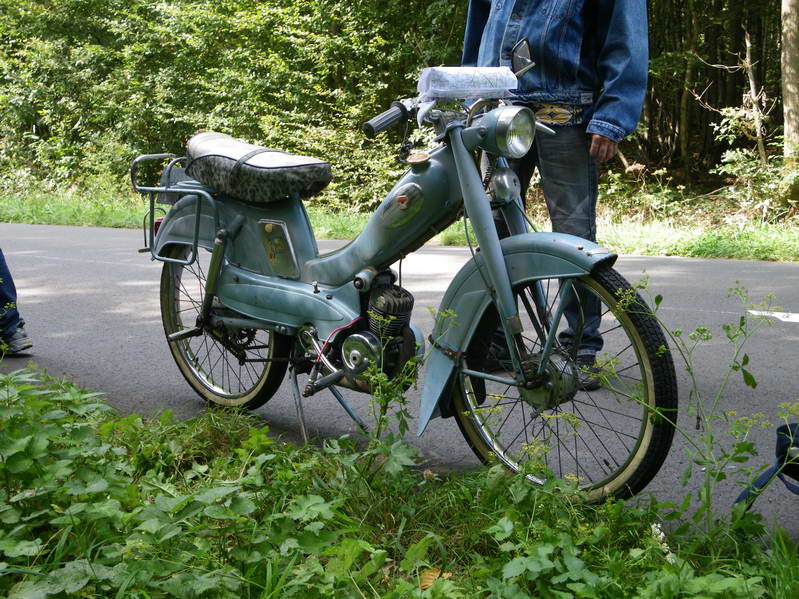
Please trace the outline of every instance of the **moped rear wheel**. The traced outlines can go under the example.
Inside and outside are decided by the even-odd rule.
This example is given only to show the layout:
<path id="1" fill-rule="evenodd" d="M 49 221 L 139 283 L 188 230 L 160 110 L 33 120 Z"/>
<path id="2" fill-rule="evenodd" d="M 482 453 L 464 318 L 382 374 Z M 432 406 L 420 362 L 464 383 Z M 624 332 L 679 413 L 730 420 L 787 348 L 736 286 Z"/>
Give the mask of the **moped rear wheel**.
<path id="1" fill-rule="evenodd" d="M 184 378 L 199 395 L 209 402 L 223 406 L 253 409 L 261 406 L 275 394 L 285 375 L 290 349 L 290 339 L 271 331 L 256 329 L 227 329 L 223 328 L 205 329 L 203 334 L 168 343 L 171 353 Z M 160 290 L 161 315 L 166 336 L 194 327 L 202 305 L 210 255 L 209 251 L 198 247 L 197 261 L 188 266 L 165 262 L 162 271 Z M 185 259 L 189 254 L 189 246 L 173 246 L 167 254 L 172 258 Z M 213 312 L 225 315 L 226 309 L 215 302 Z"/>
<path id="2" fill-rule="evenodd" d="M 545 373 L 529 389 L 460 373 L 453 397 L 454 414 L 464 436 L 478 457 L 486 463 L 501 463 L 513 471 L 522 471 L 533 484 L 543 484 L 550 476 L 568 480 L 587 493 L 588 501 L 599 501 L 608 496 L 629 497 L 643 489 L 657 473 L 667 455 L 672 441 L 677 407 L 677 383 L 672 358 L 658 321 L 635 290 L 613 268 L 601 267 L 590 275 L 572 280 L 575 292 L 568 293 L 562 280 L 547 279 L 514 288 L 524 327 L 525 344 L 530 356 L 530 366 Z M 492 306 L 484 315 L 465 355 L 465 367 L 507 380 L 515 377 L 512 365 L 489 357 L 496 354 L 498 317 Z M 596 366 L 589 369 L 578 363 L 577 352 L 590 303 L 598 304 L 601 321 L 599 329 L 604 345 L 597 355 Z M 564 294 L 571 298 L 572 314 L 578 314 L 577 326 L 569 328 L 565 318 L 559 322 L 551 356 L 540 369 L 547 333 Z"/>

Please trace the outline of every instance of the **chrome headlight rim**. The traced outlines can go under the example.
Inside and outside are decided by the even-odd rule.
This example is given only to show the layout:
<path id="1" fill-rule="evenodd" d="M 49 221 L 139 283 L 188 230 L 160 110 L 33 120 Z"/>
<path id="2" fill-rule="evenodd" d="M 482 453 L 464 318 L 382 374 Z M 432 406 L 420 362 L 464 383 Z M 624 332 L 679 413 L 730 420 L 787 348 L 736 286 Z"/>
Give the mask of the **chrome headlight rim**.
<path id="1" fill-rule="evenodd" d="M 496 122 L 495 137 L 497 147 L 503 155 L 513 159 L 517 159 L 521 158 L 528 153 L 533 143 L 535 132 L 535 118 L 533 113 L 528 107 L 522 106 L 508 106 L 501 109 Z M 528 120 L 530 126 L 531 132 L 529 143 L 523 152 L 515 152 L 509 146 L 509 137 L 513 131 L 512 127 L 515 119 L 523 114 Z"/>

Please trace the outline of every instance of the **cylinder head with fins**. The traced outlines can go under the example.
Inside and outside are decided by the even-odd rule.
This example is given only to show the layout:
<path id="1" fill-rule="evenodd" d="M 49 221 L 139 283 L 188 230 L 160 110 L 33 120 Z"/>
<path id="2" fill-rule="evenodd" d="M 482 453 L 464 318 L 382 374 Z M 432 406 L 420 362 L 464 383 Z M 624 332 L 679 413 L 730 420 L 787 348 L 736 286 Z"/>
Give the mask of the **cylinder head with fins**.
<path id="1" fill-rule="evenodd" d="M 374 288 L 370 296 L 369 307 L 369 325 L 371 332 L 380 339 L 389 339 L 400 335 L 403 328 L 409 324 L 414 302 L 414 297 L 409 291 L 396 285 L 385 287 Z"/>

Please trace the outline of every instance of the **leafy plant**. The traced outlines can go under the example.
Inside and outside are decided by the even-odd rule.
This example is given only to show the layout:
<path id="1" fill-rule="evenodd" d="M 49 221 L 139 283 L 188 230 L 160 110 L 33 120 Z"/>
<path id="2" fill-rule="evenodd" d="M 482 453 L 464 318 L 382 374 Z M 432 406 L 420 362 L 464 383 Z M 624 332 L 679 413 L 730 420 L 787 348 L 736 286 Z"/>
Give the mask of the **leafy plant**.
<path id="1" fill-rule="evenodd" d="M 741 213 L 747 216 L 755 216 L 760 222 L 773 222 L 796 213 L 799 200 L 795 195 L 799 176 L 799 168 L 786 169 L 781 156 L 773 155 L 765 166 L 758 160 L 753 150 L 737 148 L 728 150 L 723 154 L 721 163 L 712 171 L 727 177 L 730 184 L 721 191 L 730 199 L 736 202 Z"/>
<path id="2" fill-rule="evenodd" d="M 117 416 L 99 395 L 27 370 L 0 376 L 0 594 L 10 598 L 75 596 L 90 597 L 381 597 L 385 598 L 534 597 L 732 597 L 789 596 L 796 589 L 796 546 L 778 533 L 767 550 L 750 539 L 764 532 L 753 519 L 718 520 L 710 505 L 712 486 L 753 450 L 746 434 L 761 421 L 718 412 L 712 400 L 696 411 L 705 427 L 701 440 L 715 439 L 714 448 L 697 441 L 693 458 L 705 467 L 703 492 L 682 506 L 632 505 L 614 501 L 588 506 L 572 485 L 554 478 L 538 488 L 500 466 L 448 477 L 416 466 L 417 458 L 400 437 L 407 427 L 401 395 L 411 373 L 390 381 L 374 373 L 376 429 L 364 448 L 346 438 L 325 441 L 321 447 L 295 447 L 272 439 L 258 417 L 235 411 L 211 410 L 187 422 L 176 421 L 168 411 L 156 417 Z M 728 380 L 736 376 L 755 384 L 742 345 L 759 322 L 740 321 L 724 329 L 734 349 Z M 691 357 L 711 334 L 705 328 L 688 335 L 674 332 Z M 682 517 L 690 526 L 663 534 L 660 520 Z M 721 422 L 732 431 L 732 446 L 710 425 Z"/>

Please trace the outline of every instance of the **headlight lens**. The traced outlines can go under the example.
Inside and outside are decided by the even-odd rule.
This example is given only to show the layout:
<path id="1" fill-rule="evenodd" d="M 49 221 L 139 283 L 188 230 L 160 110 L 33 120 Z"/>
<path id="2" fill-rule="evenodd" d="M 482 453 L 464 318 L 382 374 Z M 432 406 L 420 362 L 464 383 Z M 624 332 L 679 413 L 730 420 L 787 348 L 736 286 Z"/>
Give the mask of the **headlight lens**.
<path id="1" fill-rule="evenodd" d="M 515 159 L 520 158 L 527 154 L 532 145 L 535 131 L 534 116 L 530 109 L 522 106 L 511 106 L 503 109 L 497 120 L 496 131 L 496 143 L 498 148 L 503 155 Z"/>

